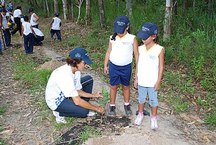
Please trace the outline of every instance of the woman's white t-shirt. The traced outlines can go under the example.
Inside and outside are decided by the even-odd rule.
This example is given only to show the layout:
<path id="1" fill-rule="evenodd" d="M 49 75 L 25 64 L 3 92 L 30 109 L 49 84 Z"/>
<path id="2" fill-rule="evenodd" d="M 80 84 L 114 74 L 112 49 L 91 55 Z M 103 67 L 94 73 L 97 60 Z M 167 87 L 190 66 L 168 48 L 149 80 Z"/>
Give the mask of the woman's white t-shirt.
<path id="1" fill-rule="evenodd" d="M 134 35 L 127 33 L 126 35 L 120 38 L 119 35 L 118 37 L 117 35 L 115 40 L 111 40 L 110 38 L 110 42 L 112 46 L 112 49 L 110 53 L 110 57 L 109 60 L 114 64 L 120 66 L 128 65 L 128 64 L 132 63 L 133 55 L 133 47 L 135 35 Z"/>
<path id="2" fill-rule="evenodd" d="M 72 70 L 70 65 L 66 64 L 62 66 L 53 71 L 48 81 L 46 88 L 45 96 L 46 102 L 50 109 L 55 110 L 65 98 L 78 96 L 78 94 L 77 90 L 83 89 L 80 81 L 81 75 L 80 71 L 75 72 L 75 74 L 72 73 Z"/>
<path id="3" fill-rule="evenodd" d="M 145 45 L 142 45 L 138 47 L 139 54 L 138 65 L 138 75 L 137 73 L 138 79 L 138 85 L 145 87 L 154 87 L 154 86 L 158 79 L 159 63 L 159 56 L 163 48 L 163 47 L 157 44 L 156 44 L 153 46 L 148 50 L 147 50 Z"/>

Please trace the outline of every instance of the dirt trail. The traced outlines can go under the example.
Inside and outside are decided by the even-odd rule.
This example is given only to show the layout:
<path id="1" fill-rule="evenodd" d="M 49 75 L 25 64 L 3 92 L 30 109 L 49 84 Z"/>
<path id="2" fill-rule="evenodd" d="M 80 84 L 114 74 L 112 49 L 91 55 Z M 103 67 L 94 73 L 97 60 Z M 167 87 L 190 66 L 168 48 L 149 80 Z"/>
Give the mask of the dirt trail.
<path id="1" fill-rule="evenodd" d="M 0 102 L 1 106 L 6 106 L 6 112 L 4 116 L 0 116 L 0 123 L 5 127 L 3 132 L 0 132 L 0 137 L 7 139 L 11 145 L 41 145 L 54 144 L 54 137 L 58 134 L 62 133 L 56 130 L 53 124 L 53 119 L 51 111 L 45 122 L 41 117 L 39 109 L 35 107 L 32 103 L 34 98 L 28 94 L 25 89 L 19 88 L 19 82 L 14 80 L 10 64 L 10 53 L 14 50 L 10 49 L 6 50 L 4 55 L 0 57 Z M 202 144 L 195 140 L 191 140 L 190 135 L 186 134 L 174 126 L 180 121 L 173 115 L 166 115 L 161 108 L 159 111 L 159 129 L 156 131 L 152 131 L 150 128 L 150 118 L 147 116 L 145 117 L 142 125 L 138 127 L 133 125 L 135 117 L 135 112 L 137 108 L 137 102 L 135 98 L 132 98 L 132 104 L 133 115 L 131 118 L 131 124 L 127 127 L 123 128 L 120 135 L 110 134 L 103 133 L 106 135 L 96 138 L 91 138 L 83 144 L 88 145 L 157 145 L 185 145 Z M 65 63 L 61 61 L 58 61 L 63 59 L 63 54 L 58 54 L 47 45 L 35 47 L 35 56 L 43 54 L 52 59 L 51 61 L 47 62 L 40 67 L 43 68 L 48 68 L 48 67 L 53 69 Z M 97 73 L 93 71 L 88 69 L 85 73 L 92 75 L 94 79 L 94 90 L 101 90 L 104 86 L 108 91 L 109 87 L 108 84 L 104 83 L 100 77 Z M 117 105 L 117 113 L 120 117 L 124 114 L 122 98 L 121 95 L 118 94 L 116 105 Z M 42 92 L 33 97 L 44 97 L 44 92 Z M 160 105 L 166 105 L 161 102 L 160 101 Z"/>

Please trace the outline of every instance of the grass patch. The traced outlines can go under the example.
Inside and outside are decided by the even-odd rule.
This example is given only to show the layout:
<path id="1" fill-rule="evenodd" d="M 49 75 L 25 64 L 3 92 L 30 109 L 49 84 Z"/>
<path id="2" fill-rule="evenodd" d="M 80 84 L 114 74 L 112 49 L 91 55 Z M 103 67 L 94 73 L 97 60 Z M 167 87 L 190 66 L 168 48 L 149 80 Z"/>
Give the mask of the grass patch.
<path id="1" fill-rule="evenodd" d="M 83 133 L 82 131 L 80 135 L 81 141 L 85 142 L 86 141 L 91 137 L 96 136 L 102 135 L 101 134 L 101 132 L 100 132 L 95 128 L 91 126 L 87 126 L 87 124 L 84 128 L 84 129 Z"/>
<path id="2" fill-rule="evenodd" d="M 0 106 L 0 115 L 3 115 L 6 111 L 6 106 Z"/>

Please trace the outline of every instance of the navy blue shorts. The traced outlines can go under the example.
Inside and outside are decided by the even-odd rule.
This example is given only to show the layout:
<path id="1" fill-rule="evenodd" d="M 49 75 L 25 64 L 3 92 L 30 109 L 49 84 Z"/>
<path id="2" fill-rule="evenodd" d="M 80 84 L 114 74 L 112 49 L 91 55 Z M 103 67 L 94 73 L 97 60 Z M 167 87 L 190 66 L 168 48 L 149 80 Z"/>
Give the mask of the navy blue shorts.
<path id="1" fill-rule="evenodd" d="M 125 86 L 129 86 L 130 82 L 131 75 L 132 69 L 132 65 L 131 63 L 127 65 L 123 66 L 118 66 L 116 65 L 111 62 L 109 62 L 109 72 L 110 82 L 111 86 L 113 86 L 121 84 Z"/>

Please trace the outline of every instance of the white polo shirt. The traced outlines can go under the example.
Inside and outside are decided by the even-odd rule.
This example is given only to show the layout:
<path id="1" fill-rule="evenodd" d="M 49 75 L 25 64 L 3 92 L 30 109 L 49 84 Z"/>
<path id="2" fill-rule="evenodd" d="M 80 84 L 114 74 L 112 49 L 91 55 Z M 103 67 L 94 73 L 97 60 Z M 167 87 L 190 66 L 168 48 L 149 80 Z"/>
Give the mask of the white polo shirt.
<path id="1" fill-rule="evenodd" d="M 55 17 L 54 16 L 52 25 L 51 29 L 56 30 L 60 30 L 60 27 L 61 19 L 57 17 Z"/>
<path id="2" fill-rule="evenodd" d="M 135 35 L 134 35 L 127 33 L 126 35 L 120 38 L 119 35 L 118 37 L 117 35 L 115 40 L 112 40 L 110 38 L 110 43 L 112 44 L 112 49 L 111 51 L 109 60 L 114 64 L 120 66 L 128 65 L 128 64 L 132 63 L 133 55 L 133 46 Z M 111 38 L 113 36 L 109 37 Z"/>
<path id="3" fill-rule="evenodd" d="M 34 13 L 31 15 L 30 22 L 32 26 L 38 25 L 37 21 L 36 23 L 36 18 L 33 16 L 37 14 Z"/>
<path id="4" fill-rule="evenodd" d="M 34 31 L 37 36 L 42 36 L 40 37 L 44 36 L 44 35 L 40 29 L 36 28 L 33 27 L 33 29 Z"/>
<path id="5" fill-rule="evenodd" d="M 72 73 L 72 71 L 71 66 L 70 66 L 66 64 L 54 70 L 51 75 L 48 81 L 46 88 L 45 96 L 46 102 L 50 109 L 55 110 L 64 99 L 70 97 L 74 97 L 78 96 L 78 94 L 77 90 L 80 90 L 82 87 L 81 82 L 80 84 L 81 75 L 80 71 L 75 72 L 75 74 Z"/>
<path id="6" fill-rule="evenodd" d="M 14 9 L 13 17 L 16 18 L 16 17 L 20 17 L 20 16 L 22 13 L 20 9 L 16 9 L 15 11 Z"/>
<path id="7" fill-rule="evenodd" d="M 138 75 L 137 73 L 138 79 L 138 85 L 145 87 L 154 87 L 154 86 L 158 79 L 159 63 L 159 56 L 163 48 L 163 47 L 157 44 L 156 44 L 153 46 L 148 50 L 147 50 L 145 45 L 142 45 L 138 47 L 139 54 L 138 65 Z"/>
<path id="8" fill-rule="evenodd" d="M 22 24 L 22 25 L 24 29 L 23 33 L 24 35 L 28 35 L 28 34 L 32 33 L 31 26 L 32 25 L 28 22 L 25 22 L 25 20 Z"/>

